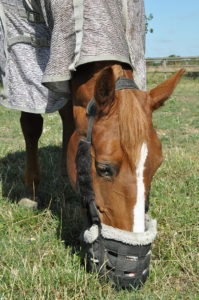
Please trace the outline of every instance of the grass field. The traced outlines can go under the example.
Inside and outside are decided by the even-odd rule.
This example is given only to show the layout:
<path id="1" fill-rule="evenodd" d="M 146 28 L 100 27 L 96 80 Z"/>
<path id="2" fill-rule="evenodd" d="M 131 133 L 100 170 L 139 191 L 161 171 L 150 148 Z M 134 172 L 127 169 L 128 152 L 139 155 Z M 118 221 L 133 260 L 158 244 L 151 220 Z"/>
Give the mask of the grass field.
<path id="1" fill-rule="evenodd" d="M 94 274 L 88 274 L 80 263 L 79 234 L 81 230 L 81 220 L 79 214 L 80 204 L 71 189 L 66 179 L 59 177 L 59 168 L 61 137 L 61 123 L 58 114 L 45 115 L 44 131 L 39 143 L 40 149 L 39 155 L 41 162 L 43 176 L 39 192 L 39 196 L 42 201 L 38 210 L 32 211 L 18 206 L 16 202 L 23 196 L 24 143 L 19 122 L 20 113 L 0 107 L 0 171 L 1 175 L 0 188 L 0 299 L 33 299 L 37 300 L 44 299 L 133 299 L 199 299 L 199 223 L 198 219 L 199 213 L 199 161 L 198 157 L 199 145 L 199 78 L 194 79 L 184 76 L 173 95 L 166 105 L 154 114 L 154 125 L 163 144 L 164 163 L 156 174 L 152 184 L 150 202 L 150 214 L 158 220 L 158 235 L 152 246 L 152 258 L 149 277 L 143 288 L 139 291 L 117 291 L 112 288 L 110 283 L 100 282 Z M 162 80 L 161 76 L 156 74 L 148 76 L 148 89 L 154 86 Z"/>

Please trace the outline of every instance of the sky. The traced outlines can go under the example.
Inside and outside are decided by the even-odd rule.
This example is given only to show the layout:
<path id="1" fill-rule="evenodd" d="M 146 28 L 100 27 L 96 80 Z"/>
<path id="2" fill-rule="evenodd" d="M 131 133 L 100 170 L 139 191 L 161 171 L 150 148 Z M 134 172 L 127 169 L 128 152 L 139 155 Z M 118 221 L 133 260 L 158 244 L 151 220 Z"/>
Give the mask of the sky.
<path id="1" fill-rule="evenodd" d="M 153 20 L 149 22 L 149 28 L 153 28 L 154 32 L 152 33 L 147 33 L 146 38 L 146 57 L 165 57 L 170 55 L 189 56 L 199 56 L 199 0 L 145 0 L 145 14 L 148 16 L 151 12 L 153 15 Z"/>

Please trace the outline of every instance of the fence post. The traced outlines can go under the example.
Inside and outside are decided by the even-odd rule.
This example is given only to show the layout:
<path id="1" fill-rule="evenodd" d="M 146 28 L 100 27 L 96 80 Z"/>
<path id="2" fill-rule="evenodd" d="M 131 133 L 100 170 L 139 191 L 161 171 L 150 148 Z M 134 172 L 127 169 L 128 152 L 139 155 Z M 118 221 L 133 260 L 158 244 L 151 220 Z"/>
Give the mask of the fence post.
<path id="1" fill-rule="evenodd" d="M 164 78 L 167 79 L 167 71 L 166 73 L 167 69 L 167 60 L 165 59 L 163 59 L 163 65 L 162 63 L 163 66 Z"/>

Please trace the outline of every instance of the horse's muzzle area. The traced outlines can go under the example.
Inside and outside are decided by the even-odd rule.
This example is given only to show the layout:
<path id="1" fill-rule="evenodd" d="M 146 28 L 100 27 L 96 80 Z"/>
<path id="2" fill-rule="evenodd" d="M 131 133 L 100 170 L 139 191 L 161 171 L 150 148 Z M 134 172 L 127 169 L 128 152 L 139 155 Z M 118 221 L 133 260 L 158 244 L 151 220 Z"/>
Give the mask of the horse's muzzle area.
<path id="1" fill-rule="evenodd" d="M 149 218 L 149 216 L 146 216 L 148 224 L 147 226 L 146 232 L 137 234 L 121 230 L 102 224 L 101 233 L 98 226 L 94 225 L 90 228 L 84 231 L 81 236 L 83 252 L 86 257 L 87 269 L 91 272 L 95 272 L 99 274 L 99 276 L 107 279 L 111 279 L 117 288 L 139 288 L 143 285 L 147 278 L 149 273 L 149 269 L 151 249 L 151 244 L 156 235 L 156 221 Z"/>
<path id="2" fill-rule="evenodd" d="M 110 241 L 106 239 L 97 239 L 92 245 L 86 244 L 84 250 L 86 250 L 87 258 L 87 270 L 93 272 L 97 272 L 99 275 L 112 280 L 117 287 L 126 288 L 139 288 L 146 280 L 149 273 L 150 255 L 151 244 L 142 246 L 136 246 L 124 245 L 123 243 L 115 241 Z"/>

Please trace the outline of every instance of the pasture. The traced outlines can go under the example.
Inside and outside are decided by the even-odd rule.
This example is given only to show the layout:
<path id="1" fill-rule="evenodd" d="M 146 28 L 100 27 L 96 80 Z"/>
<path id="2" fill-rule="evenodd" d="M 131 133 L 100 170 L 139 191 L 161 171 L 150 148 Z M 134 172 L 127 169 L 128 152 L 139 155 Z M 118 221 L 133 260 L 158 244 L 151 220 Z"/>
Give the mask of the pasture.
<path id="1" fill-rule="evenodd" d="M 111 288 L 111 284 L 104 281 L 99 281 L 95 275 L 86 273 L 80 262 L 80 251 L 78 238 L 81 230 L 80 205 L 67 180 L 59 175 L 59 165 L 61 153 L 61 144 L 62 130 L 61 121 L 57 113 L 44 116 L 44 131 L 39 143 L 40 149 L 39 153 L 42 169 L 42 180 L 39 191 L 40 204 L 38 210 L 32 211 L 18 206 L 16 200 L 23 196 L 24 142 L 19 121 L 20 113 L 0 107 L 0 226 L 0 299 L 86 299 L 175 299 L 199 299 L 199 223 L 198 219 L 199 211 L 199 161 L 198 157 L 199 143 L 199 77 L 195 78 L 185 75 L 180 82 L 172 96 L 161 109 L 154 113 L 153 119 L 163 146 L 164 162 L 156 174 L 152 183 L 150 201 L 150 214 L 158 220 L 158 235 L 152 246 L 152 260 L 150 266 L 150 274 L 146 283 L 140 291 L 117 291 Z M 148 90 L 165 78 L 160 74 L 149 74 L 147 82 Z"/>

